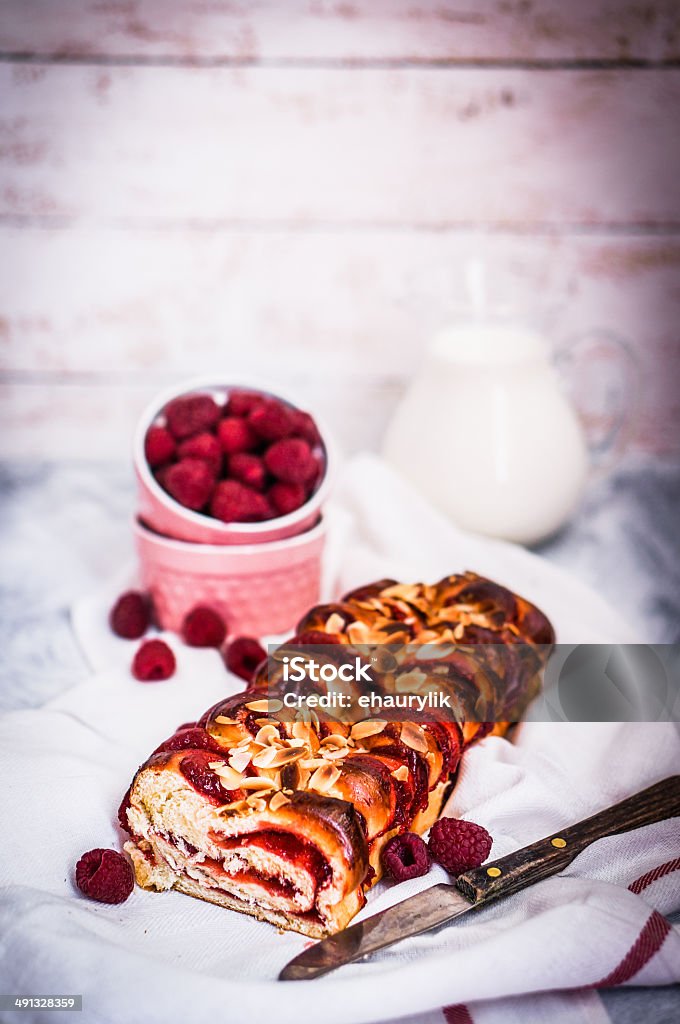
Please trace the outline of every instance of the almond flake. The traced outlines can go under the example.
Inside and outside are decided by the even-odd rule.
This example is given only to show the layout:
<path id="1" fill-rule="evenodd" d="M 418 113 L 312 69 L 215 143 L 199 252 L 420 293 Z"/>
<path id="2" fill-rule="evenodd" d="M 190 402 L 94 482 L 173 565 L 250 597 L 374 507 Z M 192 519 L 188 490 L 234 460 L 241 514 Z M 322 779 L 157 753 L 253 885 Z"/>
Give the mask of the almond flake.
<path id="1" fill-rule="evenodd" d="M 464 634 L 465 628 L 463 623 L 459 623 L 455 628 L 453 633 L 454 639 L 458 641 L 462 639 Z"/>
<path id="2" fill-rule="evenodd" d="M 333 733 L 321 740 L 320 746 L 324 747 L 331 746 L 340 747 L 346 745 L 347 741 L 343 734 Z"/>
<path id="3" fill-rule="evenodd" d="M 323 767 L 319 767 L 314 773 L 310 779 L 308 787 L 322 793 L 328 792 L 335 784 L 341 776 L 341 772 L 335 767 L 326 763 Z"/>
<path id="4" fill-rule="evenodd" d="M 254 767 L 265 769 L 269 768 L 271 765 L 278 752 L 278 748 L 272 746 L 263 748 L 252 758 L 252 763 Z"/>
<path id="5" fill-rule="evenodd" d="M 240 814 L 244 812 L 248 809 L 248 805 L 246 799 L 240 799 L 231 803 L 223 805 L 218 808 L 218 813 L 225 815 Z"/>
<path id="6" fill-rule="evenodd" d="M 341 633 L 345 626 L 345 620 L 341 615 L 336 612 L 333 612 L 326 621 L 325 628 L 328 633 Z"/>
<path id="7" fill-rule="evenodd" d="M 283 708 L 283 703 L 279 700 L 275 698 L 273 699 L 264 699 L 252 701 L 244 705 L 247 709 L 255 712 L 268 714 L 270 711 L 275 713 Z"/>
<path id="8" fill-rule="evenodd" d="M 244 778 L 242 774 L 225 764 L 214 769 L 224 787 L 228 790 L 235 790 L 241 788 Z"/>
<path id="9" fill-rule="evenodd" d="M 280 740 L 280 736 L 277 728 L 273 725 L 267 725 L 260 728 L 254 739 L 254 742 L 262 746 L 268 746 Z"/>
<path id="10" fill-rule="evenodd" d="M 290 802 L 287 796 L 280 790 L 273 795 L 269 803 L 270 810 L 275 812 L 282 806 Z"/>
<path id="11" fill-rule="evenodd" d="M 299 761 L 301 767 L 308 770 L 313 769 L 319 768 L 327 765 L 327 761 L 323 758 L 312 758 L 308 759 Z"/>
<path id="12" fill-rule="evenodd" d="M 235 719 L 220 715 L 218 715 L 214 720 L 216 723 L 224 725 L 237 725 L 240 723 Z"/>
<path id="13" fill-rule="evenodd" d="M 269 790 L 274 788 L 274 783 L 271 779 L 258 776 L 252 776 L 245 779 L 242 783 L 240 788 L 251 791 L 257 792 Z"/>
<path id="14" fill-rule="evenodd" d="M 333 761 L 343 759 L 349 754 L 349 747 L 343 747 L 341 748 L 326 748 L 320 752 L 323 758 L 328 761 Z"/>
<path id="15" fill-rule="evenodd" d="M 252 809 L 253 812 L 260 813 L 266 809 L 266 801 L 255 793 L 246 798 L 246 806 Z"/>
<path id="16" fill-rule="evenodd" d="M 355 740 L 360 740 L 381 733 L 385 728 L 388 723 L 384 720 L 376 719 L 368 719 L 357 723 L 352 727 L 351 734 L 351 738 Z"/>
<path id="17" fill-rule="evenodd" d="M 416 692 L 428 681 L 428 677 L 426 673 L 418 669 L 414 669 L 397 677 L 395 683 L 395 689 L 397 693 L 409 693 Z"/>
<path id="18" fill-rule="evenodd" d="M 279 724 L 277 720 L 267 717 L 259 718 L 254 721 L 259 727 L 263 727 L 269 725 L 278 726 Z"/>
<path id="19" fill-rule="evenodd" d="M 297 748 L 279 748 L 267 767 L 275 768 L 279 768 L 296 761 L 302 758 L 306 752 L 305 749 L 298 749 Z"/>
<path id="20" fill-rule="evenodd" d="M 402 725 L 400 737 L 402 742 L 411 748 L 421 753 L 426 753 L 429 749 L 425 737 L 419 727 L 414 724 L 409 722 Z"/>
<path id="21" fill-rule="evenodd" d="M 250 751 L 244 750 L 232 754 L 229 758 L 229 764 L 237 773 L 242 773 L 249 763 L 251 759 Z"/>
<path id="22" fill-rule="evenodd" d="M 404 782 L 408 781 L 409 777 L 409 771 L 406 765 L 402 765 L 398 768 L 391 772 L 391 774 L 397 781 Z"/>

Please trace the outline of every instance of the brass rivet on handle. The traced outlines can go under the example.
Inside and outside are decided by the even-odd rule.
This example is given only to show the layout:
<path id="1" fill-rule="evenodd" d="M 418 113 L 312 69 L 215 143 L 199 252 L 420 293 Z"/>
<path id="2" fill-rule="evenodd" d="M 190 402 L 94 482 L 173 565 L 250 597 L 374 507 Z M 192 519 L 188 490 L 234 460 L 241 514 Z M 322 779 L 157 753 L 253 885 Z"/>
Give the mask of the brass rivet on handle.
<path id="1" fill-rule="evenodd" d="M 487 876 L 494 878 L 501 876 L 501 870 L 497 867 L 489 867 L 487 870 Z"/>
<path id="2" fill-rule="evenodd" d="M 561 849 L 566 847 L 567 843 L 562 837 L 556 837 L 551 840 L 551 846 Z"/>

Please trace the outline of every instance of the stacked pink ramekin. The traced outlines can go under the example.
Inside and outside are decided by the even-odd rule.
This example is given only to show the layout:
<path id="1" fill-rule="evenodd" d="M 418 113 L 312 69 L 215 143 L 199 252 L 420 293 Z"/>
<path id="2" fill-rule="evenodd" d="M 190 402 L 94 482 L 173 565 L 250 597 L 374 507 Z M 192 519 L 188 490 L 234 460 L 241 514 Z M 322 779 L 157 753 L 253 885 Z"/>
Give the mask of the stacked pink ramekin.
<path id="1" fill-rule="evenodd" d="M 224 522 L 184 507 L 167 493 L 156 479 L 145 457 L 145 439 L 150 425 L 163 422 L 163 410 L 175 397 L 204 392 L 222 404 L 232 389 L 261 392 L 263 398 L 274 398 L 292 408 L 299 408 L 289 397 L 260 386 L 239 382 L 230 385 L 212 378 L 195 380 L 157 395 L 141 416 L 134 438 L 134 464 L 138 482 L 138 515 L 134 526 L 142 586 L 151 594 L 159 627 L 179 632 L 185 614 L 197 605 L 209 605 L 225 619 L 231 637 L 241 634 L 260 636 L 288 632 L 307 609 L 320 601 L 321 559 L 325 536 L 322 508 L 329 494 L 335 457 L 327 432 L 313 413 L 323 447 L 323 474 L 308 500 L 293 512 L 260 522 Z"/>

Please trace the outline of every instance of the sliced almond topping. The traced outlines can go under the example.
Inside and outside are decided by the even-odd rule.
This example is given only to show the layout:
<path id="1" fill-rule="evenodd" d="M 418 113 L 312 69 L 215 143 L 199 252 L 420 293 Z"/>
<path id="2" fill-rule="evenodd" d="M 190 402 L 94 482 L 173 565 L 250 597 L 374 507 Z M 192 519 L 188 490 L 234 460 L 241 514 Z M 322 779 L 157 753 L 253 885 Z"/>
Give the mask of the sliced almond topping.
<path id="1" fill-rule="evenodd" d="M 397 693 L 407 693 L 417 691 L 423 684 L 427 683 L 428 677 L 426 673 L 419 669 L 414 669 L 406 673 L 403 673 L 395 679 L 395 688 Z"/>
<path id="2" fill-rule="evenodd" d="M 282 791 L 286 796 L 290 796 L 292 795 L 294 791 L 293 790 L 288 788 L 284 788 Z"/>
<path id="3" fill-rule="evenodd" d="M 368 719 L 357 723 L 352 727 L 351 734 L 352 739 L 359 740 L 381 733 L 385 728 L 388 723 L 384 720 L 376 719 Z"/>
<path id="4" fill-rule="evenodd" d="M 327 765 L 327 761 L 323 758 L 310 758 L 299 761 L 301 767 L 308 770 L 311 770 L 322 767 Z"/>
<path id="5" fill-rule="evenodd" d="M 231 718 L 222 715 L 218 715 L 214 720 L 216 723 L 224 725 L 237 725 L 240 723 L 235 719 Z"/>
<path id="6" fill-rule="evenodd" d="M 229 758 L 229 764 L 237 773 L 242 773 L 250 762 L 251 758 L 250 752 L 246 750 L 242 750 L 234 753 Z"/>
<path id="7" fill-rule="evenodd" d="M 256 743 L 262 746 L 268 746 L 280 740 L 280 736 L 277 728 L 273 725 L 267 725 L 260 728 L 254 739 Z"/>
<path id="8" fill-rule="evenodd" d="M 345 626 L 345 619 L 338 612 L 333 612 L 326 621 L 325 628 L 328 633 L 341 633 Z"/>
<path id="9" fill-rule="evenodd" d="M 401 765 L 391 773 L 394 778 L 398 781 L 402 782 L 406 782 L 409 778 L 409 771 L 406 765 Z"/>
<path id="10" fill-rule="evenodd" d="M 421 729 L 413 723 L 408 722 L 402 725 L 400 736 L 401 739 L 406 745 L 420 753 L 426 753 L 429 748 Z"/>
<path id="11" fill-rule="evenodd" d="M 367 643 L 372 634 L 370 627 L 365 623 L 357 620 L 351 623 L 347 626 L 347 634 L 353 643 Z"/>
<path id="12" fill-rule="evenodd" d="M 306 748 L 298 749 L 289 747 L 287 748 L 280 748 L 276 750 L 273 758 L 270 762 L 268 767 L 275 768 L 279 768 L 302 758 L 306 752 Z"/>
<path id="13" fill-rule="evenodd" d="M 218 813 L 225 815 L 240 814 L 244 812 L 248 809 L 248 802 L 244 799 L 236 800 L 238 801 L 223 805 L 218 808 Z"/>
<path id="14" fill-rule="evenodd" d="M 462 622 L 455 627 L 453 633 L 454 639 L 458 641 L 462 639 L 464 634 L 465 628 Z"/>
<path id="15" fill-rule="evenodd" d="M 263 748 L 252 758 L 252 762 L 255 767 L 265 769 L 269 768 L 271 765 L 278 752 L 278 748 L 272 746 Z"/>
<path id="16" fill-rule="evenodd" d="M 269 725 L 278 726 L 277 720 L 267 717 L 255 719 L 255 723 L 260 727 Z"/>
<path id="17" fill-rule="evenodd" d="M 308 745 L 305 739 L 299 738 L 293 738 L 287 740 L 287 744 L 290 748 L 301 749 L 306 749 Z"/>
<path id="18" fill-rule="evenodd" d="M 246 798 L 246 806 L 256 813 L 262 813 L 266 808 L 266 801 L 255 792 Z"/>
<path id="19" fill-rule="evenodd" d="M 349 747 L 331 748 L 322 749 L 321 753 L 323 758 L 328 761 L 333 761 L 345 758 L 349 753 Z"/>
<path id="20" fill-rule="evenodd" d="M 242 774 L 226 764 L 223 764 L 213 769 L 218 776 L 223 786 L 228 790 L 235 790 L 241 788 L 244 778 Z"/>
<path id="21" fill-rule="evenodd" d="M 241 789 L 257 792 L 266 791 L 274 788 L 275 784 L 271 779 L 260 776 L 253 776 L 247 778 L 241 783 Z"/>
<path id="22" fill-rule="evenodd" d="M 323 738 L 320 744 L 322 747 L 333 746 L 338 747 L 345 746 L 347 742 L 346 738 L 342 734 L 336 733 L 332 733 Z"/>
<path id="23" fill-rule="evenodd" d="M 271 712 L 275 713 L 283 708 L 283 703 L 274 697 L 273 699 L 262 699 L 249 702 L 244 706 L 248 709 L 255 712 L 267 714 Z"/>
<path id="24" fill-rule="evenodd" d="M 326 763 L 323 767 L 319 767 L 314 773 L 309 781 L 308 788 L 322 793 L 326 792 L 332 788 L 341 776 L 341 772 L 335 767 Z"/>
<path id="25" fill-rule="evenodd" d="M 298 774 L 297 789 L 302 790 L 306 789 L 311 775 L 310 771 L 301 767 L 301 762 L 298 762 Z"/>
<path id="26" fill-rule="evenodd" d="M 290 802 L 287 796 L 281 790 L 273 795 L 269 803 L 269 809 L 275 812 L 282 806 Z"/>

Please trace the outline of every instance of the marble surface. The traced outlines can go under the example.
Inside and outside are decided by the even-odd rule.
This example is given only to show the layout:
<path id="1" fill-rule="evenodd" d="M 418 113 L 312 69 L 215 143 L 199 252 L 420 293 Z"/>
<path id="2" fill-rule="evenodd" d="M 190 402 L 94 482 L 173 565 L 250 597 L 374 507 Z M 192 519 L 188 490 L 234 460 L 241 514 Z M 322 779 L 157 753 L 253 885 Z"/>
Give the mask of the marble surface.
<path id="1" fill-rule="evenodd" d="M 122 463 L 0 463 L 0 709 L 37 706 L 86 677 L 88 668 L 72 634 L 69 615 L 72 603 L 101 579 L 116 572 L 133 554 L 130 525 L 134 503 L 134 485 L 130 468 Z M 564 566 L 598 590 L 652 643 L 680 641 L 680 567 L 677 523 L 680 500 L 680 465 L 636 457 L 625 461 L 612 476 L 592 483 L 573 522 L 557 537 L 537 549 L 541 555 Z"/>

